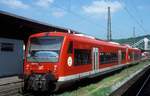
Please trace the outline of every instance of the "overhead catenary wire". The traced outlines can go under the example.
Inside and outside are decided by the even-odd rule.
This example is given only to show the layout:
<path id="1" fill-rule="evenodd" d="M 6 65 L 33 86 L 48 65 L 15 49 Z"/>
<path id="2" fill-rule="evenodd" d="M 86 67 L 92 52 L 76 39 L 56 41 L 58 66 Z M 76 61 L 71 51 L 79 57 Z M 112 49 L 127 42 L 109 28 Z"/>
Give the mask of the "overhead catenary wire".
<path id="1" fill-rule="evenodd" d="M 129 10 L 126 6 L 123 6 L 123 8 L 127 13 L 130 17 L 139 27 L 139 29 L 140 27 L 142 31 L 146 33 L 146 31 L 144 27 L 142 25 L 136 18 Z M 119 0 L 120 3 L 123 3 L 122 0 Z"/>
<path id="2" fill-rule="evenodd" d="M 116 32 L 117 33 L 123 32 L 123 30 L 119 27 L 115 25 L 113 23 L 111 24 L 112 25 L 112 28 L 111 29 L 112 32 Z M 112 0 L 105 0 L 105 2 L 110 3 L 112 2 Z M 108 11 L 108 6 L 106 6 L 106 12 Z M 107 30 L 107 27 L 106 26 L 105 27 L 103 26 L 105 28 L 105 32 Z M 78 1 L 81 4 L 83 3 L 79 0 Z M 109 15 L 106 13 L 105 15 Z M 115 31 L 113 29 L 116 29 Z M 107 32 L 106 32 L 106 35 L 107 35 Z M 111 6 L 109 6 L 111 8 Z M 107 22 L 107 21 L 106 21 Z M 116 30 L 117 30 L 117 31 Z M 113 35 L 113 34 L 112 35 Z"/>
<path id="3" fill-rule="evenodd" d="M 90 24 L 96 25 L 94 26 L 100 29 L 101 29 L 102 32 L 106 32 L 106 26 L 98 24 L 89 19 L 91 17 L 87 16 L 89 17 L 85 17 L 79 14 L 78 13 L 71 10 L 71 4 L 72 2 L 71 1 L 69 2 L 70 6 L 69 4 L 70 7 L 67 9 L 63 7 L 58 5 L 59 4 L 54 4 L 53 2 L 52 6 L 59 8 L 65 11 L 78 17 L 81 18 L 82 21 L 85 21 L 89 23 Z M 126 6 L 123 7 L 124 9 L 134 22 L 138 24 L 137 25 L 141 28 L 139 29 L 142 29 L 143 32 L 146 32 L 145 28 L 142 26 L 140 22 L 136 19 L 134 15 L 132 15 Z M 121 2 L 122 2 L 122 0 L 118 0 Z M 111 1 L 109 0 L 108 0 L 109 2 Z"/>
<path id="4" fill-rule="evenodd" d="M 132 8 L 134 9 L 137 14 L 137 15 L 140 20 L 139 22 L 142 24 L 143 20 L 141 14 L 140 16 L 139 11 L 135 5 L 135 4 L 134 0 L 131 0 L 131 3 L 129 4 L 132 4 Z"/>
<path id="5" fill-rule="evenodd" d="M 82 21 L 85 21 L 89 23 L 89 24 L 93 24 L 94 25 L 98 28 L 100 29 L 100 33 L 102 31 L 104 33 L 108 33 L 106 31 L 107 27 L 105 25 L 99 24 L 96 23 L 89 19 L 92 17 L 87 16 L 85 17 L 73 11 L 72 12 L 72 7 L 71 6 L 72 2 L 73 1 L 69 0 L 68 5 L 69 3 L 69 7 L 67 9 L 63 7 L 58 5 L 59 4 L 54 4 L 53 2 L 52 6 L 59 8 L 65 11 L 78 17 L 82 19 Z M 113 25 L 113 27 L 116 27 L 114 28 L 118 30 L 119 28 Z M 107 2 L 111 2 L 111 0 L 106 0 Z M 79 0 L 78 3 L 79 1 L 81 5 L 83 3 Z M 121 29 L 120 32 L 122 32 Z M 107 6 L 106 5 L 106 7 L 107 7 Z M 106 10 L 107 12 L 107 9 Z M 116 32 L 116 31 L 115 30 L 115 32 Z M 119 33 L 119 32 L 118 31 L 118 33 Z"/>
<path id="6" fill-rule="evenodd" d="M 60 6 L 58 4 L 52 4 L 52 6 L 59 8 L 78 17 L 80 17 L 82 19 L 82 21 L 85 21 L 88 22 L 89 24 L 92 24 L 98 27 L 98 28 L 102 28 L 105 33 L 105 29 L 107 28 L 105 26 L 96 23 L 89 19 L 91 17 L 88 17 L 88 19 L 85 17 L 75 12 L 74 12 L 71 10 L 71 7 L 69 7 L 69 10 L 68 9 L 66 9 L 64 7 Z M 71 3 L 71 2 L 70 2 Z M 71 5 L 70 6 L 71 6 Z M 100 25 L 100 26 L 99 26 Z"/>

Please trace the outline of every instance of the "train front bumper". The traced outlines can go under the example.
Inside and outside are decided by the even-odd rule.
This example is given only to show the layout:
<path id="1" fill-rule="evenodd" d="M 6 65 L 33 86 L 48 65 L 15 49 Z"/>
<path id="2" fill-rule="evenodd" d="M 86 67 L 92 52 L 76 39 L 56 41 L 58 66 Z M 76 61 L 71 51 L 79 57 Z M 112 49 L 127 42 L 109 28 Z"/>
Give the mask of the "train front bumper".
<path id="1" fill-rule="evenodd" d="M 56 86 L 54 84 L 55 80 L 54 76 L 50 74 L 32 74 L 28 79 L 27 86 L 28 84 L 28 89 L 30 89 L 34 91 L 45 91 L 54 90 L 52 89 Z"/>

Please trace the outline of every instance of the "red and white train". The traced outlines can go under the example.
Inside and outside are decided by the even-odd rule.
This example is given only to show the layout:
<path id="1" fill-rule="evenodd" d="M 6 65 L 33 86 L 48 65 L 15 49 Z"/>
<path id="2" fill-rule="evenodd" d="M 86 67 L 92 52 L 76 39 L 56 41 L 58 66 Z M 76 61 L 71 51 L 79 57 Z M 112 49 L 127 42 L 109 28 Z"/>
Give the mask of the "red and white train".
<path id="1" fill-rule="evenodd" d="M 115 43 L 96 39 L 92 37 L 86 36 L 79 34 L 68 33 L 58 32 L 43 32 L 45 33 L 40 33 L 34 34 L 31 36 L 29 38 L 28 44 L 27 44 L 25 60 L 24 65 L 24 80 L 25 85 L 24 85 L 26 89 L 31 89 L 36 91 L 39 90 L 43 91 L 55 89 L 56 87 L 69 82 L 79 80 L 85 78 L 90 78 L 121 68 L 134 62 L 134 63 L 139 61 L 141 57 L 141 52 L 140 50 L 135 48 L 131 48 L 127 46 L 120 45 Z"/>

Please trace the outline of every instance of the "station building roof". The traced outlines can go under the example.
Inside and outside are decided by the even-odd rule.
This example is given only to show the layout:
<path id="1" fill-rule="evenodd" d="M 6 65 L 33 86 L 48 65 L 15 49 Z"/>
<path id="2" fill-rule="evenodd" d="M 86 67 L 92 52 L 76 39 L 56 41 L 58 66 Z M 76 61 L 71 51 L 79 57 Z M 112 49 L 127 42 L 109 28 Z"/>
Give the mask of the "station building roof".
<path id="1" fill-rule="evenodd" d="M 44 32 L 55 31 L 67 32 L 69 30 L 66 28 L 60 27 L 49 24 L 34 20 L 24 17 L 13 14 L 8 12 L 2 11 L 0 9 L 0 37 L 11 38 L 15 39 L 24 40 L 26 42 L 29 36 L 32 34 L 40 32 Z M 76 32 L 72 30 L 71 30 L 71 32 Z M 77 31 L 76 33 L 78 33 Z"/>
<path id="2" fill-rule="evenodd" d="M 55 31 L 64 32 L 68 32 L 69 29 L 70 31 L 70 33 L 82 34 L 83 33 L 67 28 L 65 28 L 57 26 L 50 24 L 49 24 L 35 20 L 21 16 L 15 14 L 0 10 L 0 37 L 10 38 L 15 39 L 24 40 L 25 43 L 27 41 L 29 36 L 32 34 L 40 32 L 46 32 Z M 108 42 L 106 40 L 98 39 L 100 38 L 95 38 L 95 39 L 103 41 L 104 41 Z"/>

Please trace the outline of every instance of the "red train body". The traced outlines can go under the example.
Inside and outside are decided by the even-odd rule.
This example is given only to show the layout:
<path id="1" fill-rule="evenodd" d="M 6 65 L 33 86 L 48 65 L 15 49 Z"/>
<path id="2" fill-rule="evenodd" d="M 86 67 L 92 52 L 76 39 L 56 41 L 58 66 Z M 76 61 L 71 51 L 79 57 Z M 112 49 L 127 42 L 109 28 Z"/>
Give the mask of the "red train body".
<path id="1" fill-rule="evenodd" d="M 131 48 L 127 46 L 123 46 L 118 44 L 114 44 L 106 41 L 100 40 L 96 40 L 96 39 L 78 34 L 74 34 L 58 32 L 46 32 L 44 33 L 40 33 L 30 36 L 28 44 L 27 44 L 25 60 L 24 65 L 24 73 L 25 87 L 28 89 L 38 90 L 45 91 L 54 88 L 59 85 L 64 84 L 67 82 L 72 81 L 78 80 L 84 78 L 91 78 L 95 76 L 97 76 L 104 73 L 112 71 L 132 63 L 134 62 L 138 62 L 139 61 L 141 56 L 141 52 L 139 49 Z"/>

